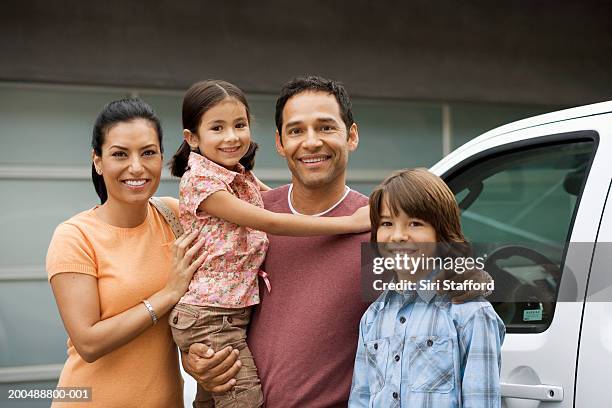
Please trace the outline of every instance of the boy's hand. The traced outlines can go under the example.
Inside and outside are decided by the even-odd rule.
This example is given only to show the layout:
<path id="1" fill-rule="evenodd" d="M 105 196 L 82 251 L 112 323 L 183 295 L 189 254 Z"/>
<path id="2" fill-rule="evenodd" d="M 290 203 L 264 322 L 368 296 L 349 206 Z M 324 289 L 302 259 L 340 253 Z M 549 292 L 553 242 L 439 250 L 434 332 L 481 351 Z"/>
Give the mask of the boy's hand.
<path id="1" fill-rule="evenodd" d="M 466 270 L 463 274 L 453 273 L 455 272 L 446 273 L 443 269 L 434 279 L 453 281 L 459 283 L 468 280 L 472 280 L 476 283 L 487 283 L 492 282 L 492 278 L 486 271 L 479 269 Z M 490 294 L 486 289 L 481 290 L 459 291 L 460 290 L 446 292 L 450 296 L 452 303 L 457 304 L 472 300 L 480 296 L 487 296 Z M 440 292 L 444 292 L 441 289 Z"/>
<path id="2" fill-rule="evenodd" d="M 238 359 L 239 353 L 237 349 L 233 349 L 229 346 L 215 353 L 212 349 L 201 343 L 193 343 L 189 349 L 189 353 L 181 352 L 182 363 L 184 370 L 196 380 L 201 387 L 210 392 L 219 393 L 230 391 L 235 386 L 236 382 L 235 378 L 241 367 L 241 363 Z"/>

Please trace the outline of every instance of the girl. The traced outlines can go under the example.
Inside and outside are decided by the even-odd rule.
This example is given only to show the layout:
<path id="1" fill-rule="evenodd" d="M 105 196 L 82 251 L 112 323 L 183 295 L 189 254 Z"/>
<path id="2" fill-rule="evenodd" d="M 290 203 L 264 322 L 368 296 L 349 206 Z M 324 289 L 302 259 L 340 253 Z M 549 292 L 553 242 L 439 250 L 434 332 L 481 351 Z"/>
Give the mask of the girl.
<path id="1" fill-rule="evenodd" d="M 481 297 L 462 304 L 451 303 L 446 296 L 439 295 L 435 288 L 424 285 L 439 270 L 426 266 L 411 270 L 395 265 L 397 284 L 393 289 L 390 285 L 368 309 L 360 321 L 359 339 L 349 403 L 349 407 L 456 407 L 460 406 L 501 407 L 500 382 L 500 351 L 505 331 L 503 323 L 488 302 Z M 394 258 L 398 255 L 432 260 L 431 265 L 438 257 L 445 260 L 471 256 L 471 250 L 460 228 L 460 213 L 453 194 L 442 180 L 425 169 L 399 170 L 382 182 L 370 195 L 371 241 L 379 243 L 378 250 L 383 256 Z"/>
<path id="2" fill-rule="evenodd" d="M 207 343 L 217 351 L 229 345 L 239 350 L 242 365 L 233 390 L 224 394 L 204 395 L 200 387 L 196 403 L 200 406 L 212 406 L 212 398 L 216 407 L 242 406 L 259 407 L 264 403 L 257 371 L 245 339 L 252 306 L 259 303 L 258 275 L 262 275 L 270 290 L 265 274 L 260 269 L 264 259 L 268 243 L 266 233 L 297 236 L 364 232 L 370 229 L 366 206 L 349 217 L 313 217 L 274 213 L 264 210 L 259 183 L 252 173 L 256 144 L 251 141 L 249 107 L 243 92 L 235 86 L 223 81 L 205 81 L 194 84 L 186 93 L 183 103 L 183 133 L 185 141 L 173 158 L 171 165 L 172 174 L 182 177 L 179 190 L 180 220 L 185 229 L 200 229 L 208 254 L 203 266 L 195 273 L 187 291 L 169 317 L 175 341 L 183 351 L 188 351 L 190 344 L 198 342 Z"/>
<path id="3" fill-rule="evenodd" d="M 163 161 L 161 125 L 150 106 L 138 98 L 110 102 L 105 106 L 95 122 L 92 140 L 92 181 L 102 204 L 74 216 L 56 228 L 48 250 L 46 268 L 63 323 L 68 333 L 67 358 L 58 383 L 59 387 L 89 387 L 89 399 L 65 402 L 54 400 L 52 407 L 178 407 L 183 405 L 182 387 L 176 349 L 165 316 L 185 292 L 194 272 L 203 260 L 203 256 L 192 262 L 195 254 L 203 245 L 202 240 L 187 251 L 188 246 L 198 236 L 193 233 L 174 240 L 173 230 L 166 220 L 148 201 L 159 185 Z M 178 214 L 178 201 L 163 197 L 163 202 Z"/>

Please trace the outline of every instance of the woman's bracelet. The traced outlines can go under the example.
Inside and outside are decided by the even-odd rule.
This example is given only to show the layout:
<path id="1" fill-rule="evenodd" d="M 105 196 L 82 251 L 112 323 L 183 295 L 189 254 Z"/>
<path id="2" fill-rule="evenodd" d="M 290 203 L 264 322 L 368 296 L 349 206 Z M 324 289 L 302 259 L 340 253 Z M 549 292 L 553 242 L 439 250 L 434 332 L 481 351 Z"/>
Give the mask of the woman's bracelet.
<path id="1" fill-rule="evenodd" d="M 149 313 L 153 322 L 153 325 L 157 324 L 158 320 L 158 317 L 155 311 L 149 301 L 145 299 L 142 302 L 145 306 Z"/>

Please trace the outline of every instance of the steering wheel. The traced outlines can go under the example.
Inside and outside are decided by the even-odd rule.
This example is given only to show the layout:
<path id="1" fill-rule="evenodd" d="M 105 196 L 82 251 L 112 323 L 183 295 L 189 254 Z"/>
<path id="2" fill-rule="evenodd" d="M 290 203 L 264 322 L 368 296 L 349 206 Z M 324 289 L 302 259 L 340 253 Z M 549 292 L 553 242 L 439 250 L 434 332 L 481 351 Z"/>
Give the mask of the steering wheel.
<path id="1" fill-rule="evenodd" d="M 542 306 L 543 314 L 549 315 L 552 310 L 552 303 L 555 299 L 556 291 L 560 282 L 561 274 L 559 266 L 544 255 L 528 247 L 517 245 L 507 245 L 495 249 L 487 258 L 485 262 L 485 270 L 493 277 L 495 284 L 495 292 L 490 298 L 501 318 L 507 323 L 526 323 L 523 319 L 523 311 L 530 308 L 529 304 L 538 303 Z M 556 283 L 555 287 L 540 287 L 530 284 L 521 281 L 498 264 L 500 260 L 507 259 L 516 256 L 530 260 L 536 265 L 543 267 Z"/>

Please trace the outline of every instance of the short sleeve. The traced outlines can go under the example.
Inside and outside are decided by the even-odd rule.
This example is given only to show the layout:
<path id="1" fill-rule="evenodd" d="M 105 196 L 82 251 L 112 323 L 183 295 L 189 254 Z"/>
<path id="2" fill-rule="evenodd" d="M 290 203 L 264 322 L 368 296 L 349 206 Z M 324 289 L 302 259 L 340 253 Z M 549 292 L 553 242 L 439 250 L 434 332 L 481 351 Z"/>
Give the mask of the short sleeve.
<path id="1" fill-rule="evenodd" d="M 230 191 L 229 187 L 226 181 L 219 177 L 211 176 L 212 175 L 201 176 L 191 175 L 186 181 L 185 183 L 181 183 L 181 197 L 183 198 L 185 205 L 185 209 L 193 216 L 197 216 L 197 211 L 200 204 L 207 198 L 214 193 L 220 191 Z"/>
<path id="2" fill-rule="evenodd" d="M 67 223 L 63 223 L 58 226 L 55 231 L 48 249 L 46 260 L 46 268 L 49 281 L 55 274 L 70 272 L 87 274 L 92 276 L 97 277 L 97 269 L 94 251 L 90 244 L 79 228 L 74 225 Z"/>

